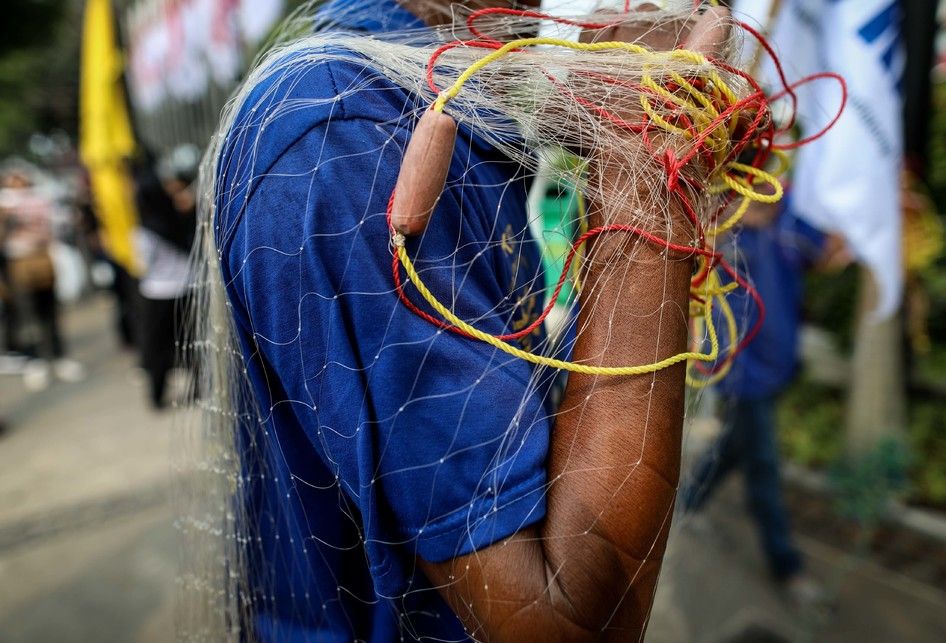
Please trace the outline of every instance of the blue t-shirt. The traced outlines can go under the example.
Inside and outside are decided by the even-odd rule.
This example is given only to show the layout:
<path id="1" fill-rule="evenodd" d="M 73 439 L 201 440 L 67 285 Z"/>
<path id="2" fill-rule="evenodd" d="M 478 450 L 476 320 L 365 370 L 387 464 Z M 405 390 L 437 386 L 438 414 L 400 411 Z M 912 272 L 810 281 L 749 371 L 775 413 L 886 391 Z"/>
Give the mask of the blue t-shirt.
<path id="1" fill-rule="evenodd" d="M 790 202 L 786 201 L 778 218 L 771 225 L 761 228 L 744 227 L 733 240 L 738 246 L 736 266 L 753 284 L 766 308 L 765 318 L 756 337 L 735 359 L 730 372 L 717 386 L 725 396 L 754 399 L 776 395 L 789 384 L 797 372 L 804 270 L 815 262 L 823 247 L 824 235 L 791 212 Z M 746 292 L 740 288 L 728 297 L 743 332 L 750 332 L 758 317 L 757 306 Z"/>
<path id="2" fill-rule="evenodd" d="M 438 330 L 399 303 L 391 276 L 392 255 L 385 211 L 408 139 L 424 101 L 378 74 L 369 63 L 326 59 L 333 52 L 319 49 L 293 54 L 293 63 L 260 83 L 239 109 L 219 159 L 216 230 L 222 270 L 259 419 L 242 425 L 244 504 L 253 541 L 248 547 L 252 627 L 263 640 L 336 641 L 467 640 L 458 620 L 416 566 L 417 557 L 438 563 L 486 547 L 545 517 L 546 461 L 551 422 L 545 381 L 529 365 L 483 344 Z M 493 334 L 518 331 L 543 309 L 540 258 L 526 221 L 527 182 L 521 166 L 461 126 L 445 190 L 427 232 L 406 246 L 429 287 L 464 319 Z M 384 23 L 341 24 L 352 30 L 420 27 L 418 20 L 389 0 L 371 0 Z M 540 329 L 519 343 L 532 350 L 546 340 Z M 336 0 L 324 12 L 352 4 Z M 408 285 L 408 295 L 420 304 L 420 296 Z"/>

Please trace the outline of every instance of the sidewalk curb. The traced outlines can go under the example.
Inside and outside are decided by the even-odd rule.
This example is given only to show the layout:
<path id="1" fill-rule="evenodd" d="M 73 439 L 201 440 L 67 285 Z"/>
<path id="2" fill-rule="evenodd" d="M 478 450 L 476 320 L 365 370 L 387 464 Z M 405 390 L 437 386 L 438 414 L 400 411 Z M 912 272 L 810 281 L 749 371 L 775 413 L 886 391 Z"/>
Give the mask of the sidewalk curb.
<path id="1" fill-rule="evenodd" d="M 887 520 L 899 526 L 946 544 L 946 515 L 936 512 L 919 508 L 907 506 L 894 500 L 891 504 Z M 831 494 L 831 487 L 827 475 L 822 472 L 812 470 L 787 461 L 783 466 L 783 477 L 788 484 L 797 486 L 805 491 L 826 494 Z"/>
<path id="2" fill-rule="evenodd" d="M 7 552 L 65 533 L 135 514 L 159 506 L 168 504 L 171 491 L 171 483 L 132 490 L 128 493 L 77 503 L 14 521 L 8 524 L 0 524 L 0 552 Z"/>

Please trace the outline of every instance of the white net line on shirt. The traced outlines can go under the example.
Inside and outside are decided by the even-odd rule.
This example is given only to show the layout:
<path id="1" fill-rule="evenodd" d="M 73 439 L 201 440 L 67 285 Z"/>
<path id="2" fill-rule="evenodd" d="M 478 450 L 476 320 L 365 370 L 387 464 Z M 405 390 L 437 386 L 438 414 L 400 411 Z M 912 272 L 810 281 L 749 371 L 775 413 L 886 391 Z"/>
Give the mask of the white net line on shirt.
<path id="1" fill-rule="evenodd" d="M 179 525 L 184 536 L 182 585 L 182 636 L 191 639 L 239 638 L 260 609 L 271 609 L 278 597 L 247 585 L 259 562 L 258 516 L 246 515 L 240 499 L 253 477 L 271 476 L 263 453 L 286 460 L 276 434 L 269 429 L 277 407 L 290 405 L 310 420 L 318 438 L 324 430 L 349 435 L 359 430 L 359 410 L 351 410 L 352 426 L 324 426 L 319 420 L 319 401 L 324 395 L 305 386 L 306 399 L 274 399 L 269 409 L 249 384 L 247 366 L 273 346 L 299 347 L 298 359 L 310 381 L 334 367 L 369 372 L 372 364 L 316 363 L 302 349 L 303 325 L 320 323 L 303 315 L 308 298 L 334 302 L 354 297 L 395 298 L 393 282 L 375 291 L 286 292 L 283 301 L 297 319 L 274 335 L 251 327 L 254 355 L 244 355 L 238 342 L 233 307 L 225 289 L 244 277 L 239 267 L 224 284 L 220 266 L 227 261 L 216 242 L 223 232 L 220 211 L 238 209 L 242 190 L 216 183 L 223 144 L 240 142 L 229 151 L 228 163 L 254 166 L 269 130 L 297 112 L 363 98 L 367 92 L 391 92 L 375 81 L 380 77 L 402 88 L 408 97 L 399 113 L 384 113 L 377 125 L 380 141 L 375 150 L 360 150 L 355 156 L 376 154 L 375 176 L 363 177 L 370 191 L 391 189 L 376 182 L 390 145 L 401 152 L 404 131 L 436 97 L 425 84 L 425 66 L 436 45 L 457 36 L 468 37 L 461 27 L 371 35 L 334 30 L 332 21 L 323 21 L 315 32 L 304 36 L 312 27 L 312 9 L 307 6 L 285 27 L 286 40 L 259 61 L 227 109 L 203 167 L 198 250 L 195 257 L 199 303 L 195 308 L 196 335 L 188 347 L 200 356 L 200 411 L 180 433 L 182 478 Z M 595 105 L 631 115 L 640 113 L 640 95 L 625 86 L 594 81 L 601 76 L 635 79 L 653 71 L 645 60 L 609 52 L 586 53 L 546 48 L 503 59 L 484 70 L 447 108 L 448 113 L 530 175 L 553 166 L 557 179 L 576 187 L 589 203 L 608 203 L 605 219 L 613 212 L 635 212 L 635 223 L 660 236 L 675 233 L 666 194 L 657 188 L 628 194 L 614 189 L 615 183 L 660 186 L 664 170 L 646 147 L 602 120 L 593 109 Z M 477 257 L 499 248 L 516 258 L 532 240 L 527 224 L 510 235 L 494 228 L 477 238 L 460 238 L 451 257 L 426 254 L 423 236 L 412 250 L 421 277 L 449 271 L 451 290 L 439 294 L 452 310 L 463 310 L 464 289 Z M 520 403 L 511 423 L 486 442 L 470 447 L 490 449 L 497 465 L 513 458 L 531 432 L 554 424 L 554 416 L 525 415 L 530 408 L 544 408 L 554 388 L 545 385 L 553 373 L 540 365 L 519 386 Z M 361 230 L 372 225 L 386 231 L 385 212 L 371 210 L 354 217 L 349 228 L 298 239 L 296 250 L 268 245 L 254 246 L 242 258 L 243 267 L 278 256 L 280 261 L 300 259 L 308 242 L 330 236 L 336 244 L 352 243 Z M 292 93 L 292 87 L 319 66 L 341 65 L 366 69 L 359 82 L 328 98 L 284 98 L 272 105 L 271 98 Z M 586 180 L 579 169 L 546 163 L 561 150 L 611 150 L 612 163 L 630 175 L 611 182 Z M 364 527 L 348 496 L 359 491 L 329 481 L 327 488 L 338 488 L 340 512 L 359 536 L 349 543 L 321 542 L 321 546 L 343 550 L 364 547 Z M 435 75 L 443 87 L 484 54 L 480 49 L 457 48 L 440 59 Z M 516 362 L 514 357 L 494 354 L 472 385 L 449 393 L 463 410 L 475 399 L 478 382 Z M 645 242 L 629 238 L 624 249 L 635 259 L 593 288 L 622 288 L 638 261 L 673 261 L 668 255 L 649 259 L 634 250 Z M 504 297 L 466 321 L 476 326 L 495 318 L 512 319 L 529 297 L 521 296 L 512 302 Z M 282 548 L 278 568 L 304 567 L 319 550 L 304 541 Z M 646 22 L 664 27 L 687 21 L 692 4 L 681 2 L 647 17 Z M 626 310 L 614 324 L 633 324 L 636 316 L 687 315 L 664 293 L 662 305 L 652 310 Z M 504 17 L 483 22 L 482 29 L 497 35 L 534 29 L 535 21 Z M 475 183 L 476 169 L 467 159 L 466 172 L 449 178 L 448 187 L 454 194 L 497 187 Z M 320 169 L 345 158 L 313 158 L 305 174 L 313 191 L 329 189 L 319 183 Z M 504 484 L 498 465 L 485 472 L 475 494 L 496 493 Z M 238 114 L 253 114 L 258 106 L 264 122 L 249 139 L 236 121 Z M 671 71 L 692 77 L 702 70 L 689 63 L 664 61 L 658 77 Z M 309 477 L 305 470 L 292 470 L 292 484 L 325 490 L 327 485 Z M 338 600 L 370 600 L 337 577 Z M 270 173 L 248 176 L 247 183 L 268 186 L 291 175 Z M 627 454 L 624 482 L 630 481 L 645 448 Z M 551 354 L 562 349 L 546 338 L 530 347 L 531 352 Z M 595 97 L 592 107 L 562 99 L 562 85 L 570 94 Z M 519 286 L 520 294 L 545 290 L 537 275 Z M 429 350 L 445 331 L 429 326 L 429 336 L 417 341 Z M 365 259 L 351 251 L 339 277 L 342 284 L 351 266 Z M 594 290 L 583 294 L 583 304 L 593 316 L 598 300 Z M 694 192 L 699 211 L 708 211 L 712 196 Z M 749 89 L 738 75 L 729 75 L 728 83 L 744 95 Z M 369 485 L 410 470 L 377 471 Z M 428 400 L 412 394 L 394 415 Z M 446 459 L 463 456 L 448 450 L 437 460 L 415 466 L 436 467 Z M 577 326 L 574 297 L 565 316 L 566 325 Z M 387 319 L 375 320 L 386 339 L 396 311 Z M 411 551 L 413 537 L 385 543 Z M 404 635 L 412 633 L 411 614 L 400 615 Z M 398 351 L 404 346 L 381 339 L 382 351 Z M 247 443 L 238 444 L 236 425 L 246 428 Z M 320 132 L 330 139 L 334 124 L 329 119 Z M 653 360 L 660 358 L 660 336 L 654 338 Z M 292 518 L 277 514 L 264 517 L 274 523 Z M 275 78 L 275 82 L 261 95 L 252 92 Z M 379 596 L 401 606 L 404 596 Z M 457 436 L 463 426 L 441 427 Z M 650 407 L 642 420 L 646 439 Z M 355 16 L 333 16 L 344 25 Z M 333 467 L 332 453 L 326 452 L 328 469 Z M 668 139 L 666 146 L 681 146 L 680 141 Z M 429 514 L 430 524 L 443 517 Z M 328 336 L 327 342 L 348 340 Z"/>

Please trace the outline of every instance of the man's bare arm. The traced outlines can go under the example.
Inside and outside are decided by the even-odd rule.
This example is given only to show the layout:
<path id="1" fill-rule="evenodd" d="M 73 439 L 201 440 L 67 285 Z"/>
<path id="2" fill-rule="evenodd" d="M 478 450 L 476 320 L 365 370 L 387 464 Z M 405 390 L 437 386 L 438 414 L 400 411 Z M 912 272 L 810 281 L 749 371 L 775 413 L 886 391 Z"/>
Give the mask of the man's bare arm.
<path id="1" fill-rule="evenodd" d="M 684 398 L 685 364 L 680 364 L 650 376 L 601 378 L 571 373 L 551 439 L 547 515 L 543 522 L 480 551 L 438 565 L 421 560 L 422 570 L 442 593 L 476 639 L 494 641 L 526 641 L 635 640 L 643 636 L 665 548 L 679 475 Z M 613 236 L 601 238 L 591 249 L 582 292 L 574 359 L 591 365 L 645 364 L 686 351 L 688 297 L 693 260 L 669 257 L 658 248 Z M 720 33 L 696 24 L 687 47 L 708 51 L 723 39 Z M 621 187 L 638 196 L 627 200 L 628 209 L 653 208 L 649 196 L 632 183 Z M 690 235 L 691 226 L 672 202 L 674 234 Z M 719 24 L 719 13 L 701 18 L 707 24 Z"/>

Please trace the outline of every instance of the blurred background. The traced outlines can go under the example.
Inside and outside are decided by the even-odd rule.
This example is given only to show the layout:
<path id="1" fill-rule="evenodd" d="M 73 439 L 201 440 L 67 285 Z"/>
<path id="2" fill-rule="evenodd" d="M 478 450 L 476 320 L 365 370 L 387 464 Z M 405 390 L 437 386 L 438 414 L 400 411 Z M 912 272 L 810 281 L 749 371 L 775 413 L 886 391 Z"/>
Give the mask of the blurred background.
<path id="1" fill-rule="evenodd" d="M 851 103 L 845 118 L 860 116 L 868 134 L 832 138 L 817 152 L 819 177 L 848 162 L 850 203 L 828 203 L 799 171 L 789 206 L 760 216 L 745 234 L 746 247 L 778 248 L 794 219 L 822 224 L 811 258 L 797 260 L 799 227 L 790 227 L 792 252 L 784 264 L 749 266 L 753 279 L 771 269 L 780 276 L 762 298 L 791 324 L 762 333 L 743 379 L 704 393 L 688 419 L 684 491 L 648 638 L 654 641 L 946 641 L 946 150 L 946 2 L 924 0 L 841 1 L 851 21 L 818 21 L 801 11 L 818 0 L 747 0 L 740 5 L 801 74 L 813 50 L 851 81 Z M 177 560 L 171 477 L 176 410 L 186 414 L 191 364 L 174 356 L 189 279 L 187 256 L 193 237 L 197 167 L 225 101 L 282 18 L 300 4 L 289 0 L 5 0 L 0 25 L 0 558 L 0 641 L 171 641 Z M 780 495 L 805 572 L 785 574 L 793 583 L 773 582 L 772 543 L 790 528 L 766 515 L 766 491 Z M 540 184 L 533 200 L 540 239 L 553 239 L 574 202 L 567 189 Z M 881 72 L 857 68 L 860 57 L 838 49 L 846 40 L 878 52 Z M 759 471 L 780 467 L 781 490 Z M 574 14 L 586 3 L 558 1 L 554 7 Z M 563 250 L 546 245 L 550 269 Z M 814 50 L 792 29 L 809 28 Z M 895 78 L 886 98 L 880 72 Z M 771 434 L 771 448 L 747 437 Z"/>

